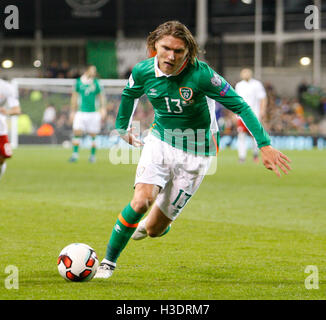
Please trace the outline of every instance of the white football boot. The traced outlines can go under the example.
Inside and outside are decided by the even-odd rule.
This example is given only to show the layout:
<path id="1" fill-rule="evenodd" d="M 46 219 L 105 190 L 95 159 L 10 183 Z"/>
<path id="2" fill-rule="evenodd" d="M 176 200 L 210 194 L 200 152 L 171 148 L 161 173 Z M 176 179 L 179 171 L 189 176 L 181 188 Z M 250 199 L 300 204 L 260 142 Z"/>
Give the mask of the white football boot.
<path id="1" fill-rule="evenodd" d="M 116 266 L 116 264 L 111 262 L 106 259 L 103 259 L 99 266 L 95 275 L 94 278 L 97 278 L 106 279 L 112 276 L 114 270 Z"/>
<path id="2" fill-rule="evenodd" d="M 136 229 L 131 238 L 134 240 L 141 240 L 147 237 L 147 233 L 145 224 L 147 219 L 147 216 L 146 218 L 140 221 Z"/>

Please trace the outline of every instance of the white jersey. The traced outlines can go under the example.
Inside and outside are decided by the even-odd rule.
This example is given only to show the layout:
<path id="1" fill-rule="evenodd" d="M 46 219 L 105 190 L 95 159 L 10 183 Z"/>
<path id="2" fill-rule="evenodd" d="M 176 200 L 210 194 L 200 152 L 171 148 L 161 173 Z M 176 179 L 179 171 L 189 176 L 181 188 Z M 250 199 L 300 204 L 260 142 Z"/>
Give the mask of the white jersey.
<path id="1" fill-rule="evenodd" d="M 0 80 L 0 107 L 12 108 L 18 106 L 19 106 L 18 94 L 12 85 L 8 82 L 1 79 Z M 6 135 L 8 134 L 8 130 L 7 125 L 6 116 L 1 113 L 0 114 L 0 136 L 2 135 Z"/>
<path id="2" fill-rule="evenodd" d="M 242 80 L 235 85 L 235 90 L 245 101 L 252 109 L 259 120 L 260 118 L 260 106 L 261 100 L 265 98 L 266 96 L 266 92 L 261 82 L 255 79 L 251 79 L 248 81 Z"/>

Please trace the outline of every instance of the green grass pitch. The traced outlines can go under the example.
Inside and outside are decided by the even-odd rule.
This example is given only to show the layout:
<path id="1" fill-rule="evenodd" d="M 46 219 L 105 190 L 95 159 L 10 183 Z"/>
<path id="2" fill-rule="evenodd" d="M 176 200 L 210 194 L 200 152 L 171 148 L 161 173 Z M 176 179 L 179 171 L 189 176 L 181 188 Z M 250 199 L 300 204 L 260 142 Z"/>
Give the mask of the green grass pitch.
<path id="1" fill-rule="evenodd" d="M 97 163 L 91 164 L 87 161 L 89 150 L 82 150 L 80 161 L 75 164 L 67 163 L 71 150 L 55 147 L 19 147 L 8 164 L 7 170 L 0 184 L 0 299 L 50 299 L 72 299 L 144 300 L 173 299 L 177 300 L 264 299 L 284 300 L 289 299 L 326 299 L 326 151 L 284 151 L 293 161 L 291 174 L 280 177 L 249 160 L 243 165 L 238 164 L 236 152 L 231 150 L 221 150 L 218 156 L 218 168 L 216 174 L 206 177 L 198 191 L 165 237 L 154 239 L 147 238 L 138 242 L 131 240 L 119 258 L 117 268 L 112 278 L 107 280 L 97 279 L 84 283 L 67 282 L 58 274 L 56 262 L 59 253 L 64 246 L 74 242 L 87 243 L 96 250 L 100 261 L 103 257 L 112 228 L 120 211 L 132 198 L 135 165 L 112 165 L 108 160 L 108 150 L 99 150 Z M 6 280 L 11 275 L 4 270 L 11 264 L 19 269 L 19 289 L 7 289 Z M 306 289 L 305 282 L 310 273 L 305 273 L 306 267 L 311 265 L 317 268 L 318 289 Z"/>

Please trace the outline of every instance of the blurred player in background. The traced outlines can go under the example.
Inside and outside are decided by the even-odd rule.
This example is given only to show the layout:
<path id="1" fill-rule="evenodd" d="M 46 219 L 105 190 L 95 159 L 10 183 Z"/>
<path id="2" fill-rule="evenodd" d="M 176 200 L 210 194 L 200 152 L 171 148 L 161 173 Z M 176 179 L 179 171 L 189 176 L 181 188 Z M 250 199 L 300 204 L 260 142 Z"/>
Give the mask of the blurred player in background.
<path id="1" fill-rule="evenodd" d="M 97 71 L 95 66 L 91 65 L 86 70 L 81 77 L 76 80 L 75 90 L 72 94 L 71 103 L 71 109 L 70 120 L 73 124 L 73 140 L 72 138 L 73 152 L 69 160 L 71 162 L 78 162 L 80 141 L 84 134 L 91 136 L 92 142 L 89 160 L 91 163 L 95 162 L 96 148 L 96 137 L 99 133 L 101 129 L 101 120 L 105 115 L 105 101 L 104 96 L 102 93 L 102 89 L 96 77 L 97 75 Z"/>
<path id="2" fill-rule="evenodd" d="M 155 118 L 141 154 L 136 173 L 133 198 L 120 213 L 112 231 L 105 257 L 102 261 L 95 276 L 97 278 L 109 278 L 116 266 L 116 261 L 131 237 L 135 240 L 141 240 L 148 236 L 153 237 L 163 236 L 169 231 L 171 223 L 176 219 L 199 187 L 210 166 L 212 157 L 217 155 L 219 136 L 215 114 L 215 100 L 219 102 L 232 111 L 240 115 L 256 139 L 262 155 L 263 163 L 267 169 L 273 170 L 279 177 L 278 167 L 285 173 L 290 169 L 287 157 L 270 145 L 270 138 L 247 103 L 238 95 L 225 79 L 220 76 L 205 63 L 197 59 L 198 47 L 194 38 L 186 26 L 177 21 L 169 21 L 159 26 L 147 37 L 147 45 L 149 49 L 156 52 L 155 56 L 137 64 L 133 69 L 127 85 L 123 91 L 116 121 L 116 127 L 122 138 L 135 147 L 144 145 L 132 132 L 130 126 L 137 99 L 146 93 L 155 111 Z M 150 212 L 145 219 L 141 219 L 152 205 Z"/>
<path id="3" fill-rule="evenodd" d="M 10 144 L 8 137 L 7 116 L 19 115 L 21 112 L 20 104 L 18 98 L 18 94 L 12 85 L 8 82 L 0 79 L 0 180 L 3 175 L 6 169 L 6 160 L 12 156 L 12 152 Z"/>
<path id="4" fill-rule="evenodd" d="M 259 81 L 252 78 L 252 71 L 247 68 L 240 71 L 240 76 L 242 80 L 235 85 L 235 90 L 245 101 L 251 108 L 255 114 L 257 118 L 261 121 L 264 119 L 266 111 L 267 100 L 267 96 L 263 84 Z M 238 140 L 237 145 L 239 162 L 242 163 L 246 160 L 247 154 L 247 136 L 252 136 L 241 119 L 242 118 L 238 118 L 237 122 Z M 259 162 L 259 150 L 257 144 L 253 138 L 253 159 L 255 162 Z"/>

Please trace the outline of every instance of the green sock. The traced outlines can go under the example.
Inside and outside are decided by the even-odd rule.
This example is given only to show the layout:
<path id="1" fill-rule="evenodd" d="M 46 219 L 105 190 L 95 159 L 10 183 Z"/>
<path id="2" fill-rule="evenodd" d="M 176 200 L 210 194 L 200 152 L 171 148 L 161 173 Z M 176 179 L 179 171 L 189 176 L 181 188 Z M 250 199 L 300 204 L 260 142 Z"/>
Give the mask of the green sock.
<path id="1" fill-rule="evenodd" d="M 94 156 L 95 156 L 96 150 L 95 139 L 97 138 L 93 137 L 92 138 L 91 155 Z"/>
<path id="2" fill-rule="evenodd" d="M 73 145 L 73 153 L 77 154 L 79 151 L 79 145 Z"/>
<path id="3" fill-rule="evenodd" d="M 105 258 L 112 262 L 116 262 L 120 254 L 127 244 L 132 235 L 137 227 L 138 223 L 142 218 L 144 214 L 136 213 L 132 208 L 129 203 L 123 210 L 119 216 L 117 221 L 113 228 L 111 236 L 108 244 L 106 253 Z"/>
<path id="4" fill-rule="evenodd" d="M 73 147 L 73 153 L 77 155 L 79 151 L 80 137 L 78 136 L 74 136 L 72 141 Z"/>

